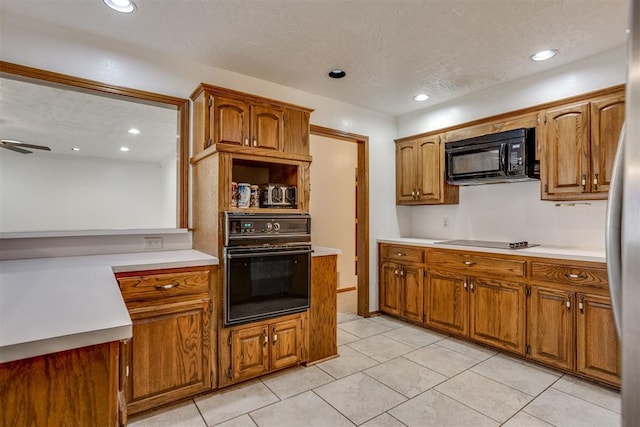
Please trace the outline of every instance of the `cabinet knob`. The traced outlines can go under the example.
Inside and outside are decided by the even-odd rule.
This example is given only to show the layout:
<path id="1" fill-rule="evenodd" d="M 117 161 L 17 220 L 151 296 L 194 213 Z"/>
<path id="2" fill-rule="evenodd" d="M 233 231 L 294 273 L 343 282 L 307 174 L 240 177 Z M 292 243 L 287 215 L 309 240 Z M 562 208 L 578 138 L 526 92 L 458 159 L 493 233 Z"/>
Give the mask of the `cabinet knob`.
<path id="1" fill-rule="evenodd" d="M 571 309 L 571 300 L 569 299 L 567 299 L 566 304 L 567 311 L 570 311 Z"/>
<path id="2" fill-rule="evenodd" d="M 255 136 L 253 139 L 253 147 L 257 147 L 258 143 L 257 145 L 257 139 Z"/>
<path id="3" fill-rule="evenodd" d="M 580 314 L 584 314 L 584 296 L 580 296 L 579 306 L 578 306 Z"/>
<path id="4" fill-rule="evenodd" d="M 465 290 L 469 287 L 468 286 L 467 280 L 464 280 L 463 285 L 463 287 Z"/>
<path id="5" fill-rule="evenodd" d="M 583 186 L 583 191 L 586 191 L 586 174 L 583 174 L 582 177 L 581 182 L 582 188 Z"/>
<path id="6" fill-rule="evenodd" d="M 263 330 L 262 335 L 263 333 L 263 347 L 266 347 L 268 344 L 268 335 L 266 330 Z"/>
<path id="7" fill-rule="evenodd" d="M 244 138 L 244 144 L 245 146 L 249 146 L 249 140 L 248 136 L 245 135 Z"/>
<path id="8" fill-rule="evenodd" d="M 277 331 L 274 330 L 273 333 L 273 345 L 275 345 L 276 344 L 278 339 L 277 335 Z"/>
<path id="9" fill-rule="evenodd" d="M 469 261 L 464 261 L 464 263 L 463 261 L 464 265 L 468 266 L 472 266 L 476 264 L 475 262 Z"/>
<path id="10" fill-rule="evenodd" d="M 599 174 L 597 173 L 595 174 L 594 175 L 593 183 L 594 187 L 594 190 L 598 190 L 598 188 Z"/>

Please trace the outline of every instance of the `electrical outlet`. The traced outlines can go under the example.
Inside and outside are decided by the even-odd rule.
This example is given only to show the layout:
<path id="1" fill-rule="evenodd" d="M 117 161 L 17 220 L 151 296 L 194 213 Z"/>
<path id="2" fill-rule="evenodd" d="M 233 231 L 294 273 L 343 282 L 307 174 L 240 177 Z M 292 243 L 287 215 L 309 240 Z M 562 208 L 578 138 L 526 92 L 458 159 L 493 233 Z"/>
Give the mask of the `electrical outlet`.
<path id="1" fill-rule="evenodd" d="M 447 217 L 443 217 L 443 221 L 442 223 L 445 228 L 449 226 L 449 218 Z"/>
<path id="2" fill-rule="evenodd" d="M 162 249 L 163 244 L 162 237 L 145 237 L 144 240 L 144 249 Z"/>

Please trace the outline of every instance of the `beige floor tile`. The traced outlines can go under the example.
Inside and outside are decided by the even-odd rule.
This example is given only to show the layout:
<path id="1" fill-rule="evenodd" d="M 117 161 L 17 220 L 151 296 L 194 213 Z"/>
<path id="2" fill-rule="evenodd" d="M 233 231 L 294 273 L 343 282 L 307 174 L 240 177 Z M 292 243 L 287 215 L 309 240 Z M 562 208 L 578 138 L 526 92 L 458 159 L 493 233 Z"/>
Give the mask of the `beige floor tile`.
<path id="1" fill-rule="evenodd" d="M 381 315 L 379 316 L 373 316 L 368 319 L 393 329 L 407 326 L 410 323 L 385 315 Z"/>
<path id="2" fill-rule="evenodd" d="M 368 376 L 361 373 L 355 374 L 320 387 L 314 390 L 317 394 L 357 425 L 365 422 L 375 417 L 389 409 L 405 401 L 405 397 L 386 386 Z"/>
<path id="3" fill-rule="evenodd" d="M 519 412 L 506 422 L 507 423 L 502 424 L 502 427 L 554 427 L 554 426 L 546 422 L 524 412 Z"/>
<path id="4" fill-rule="evenodd" d="M 445 347 L 471 358 L 481 361 L 488 359 L 498 353 L 497 351 L 475 344 L 465 341 L 450 337 L 438 342 L 438 345 Z"/>
<path id="5" fill-rule="evenodd" d="M 246 414 L 241 416 L 216 425 L 215 427 L 256 427 L 256 425 L 249 415 Z"/>
<path id="6" fill-rule="evenodd" d="M 558 427 L 599 427 L 620 426 L 620 415 L 618 414 L 571 395 L 562 392 L 553 388 L 549 388 L 523 409 L 523 411 Z"/>
<path id="7" fill-rule="evenodd" d="M 366 355 L 379 362 L 385 362 L 400 356 L 414 350 L 413 348 L 387 337 L 380 335 L 376 335 L 348 344 L 348 346 Z"/>
<path id="8" fill-rule="evenodd" d="M 319 397 L 313 391 L 309 391 L 277 403 L 254 411 L 250 415 L 259 427 L 299 427 L 303 426 L 308 427 L 351 427 L 354 425 L 350 421 Z"/>
<path id="9" fill-rule="evenodd" d="M 565 375 L 551 387 L 600 406 L 617 413 L 621 413 L 621 400 L 620 393 L 597 385 L 577 378 L 569 375 Z"/>
<path id="10" fill-rule="evenodd" d="M 434 390 L 429 390 L 406 402 L 388 411 L 388 413 L 410 427 L 426 427 L 430 426 L 437 427 L 497 427 L 499 424 L 495 421 L 452 399 Z"/>
<path id="11" fill-rule="evenodd" d="M 361 338 L 365 338 L 371 336 L 385 332 L 390 330 L 391 328 L 382 324 L 369 319 L 360 319 L 338 324 L 338 328 Z"/>
<path id="12" fill-rule="evenodd" d="M 347 346 L 340 346 L 338 349 L 339 357 L 315 365 L 330 375 L 335 378 L 342 378 L 352 374 L 374 366 L 378 364 L 378 362 Z"/>
<path id="13" fill-rule="evenodd" d="M 404 427 L 405 425 L 387 413 L 383 413 L 377 417 L 361 425 L 361 427 Z"/>
<path id="14" fill-rule="evenodd" d="M 330 382 L 335 379 L 315 366 L 305 367 L 299 366 L 293 368 L 287 369 L 262 378 L 261 379 L 264 384 L 282 400 L 312 389 Z"/>
<path id="15" fill-rule="evenodd" d="M 407 326 L 384 333 L 383 335 L 410 346 L 417 349 L 441 340 L 447 337 L 447 336 L 426 329 L 413 326 Z"/>
<path id="16" fill-rule="evenodd" d="M 408 359 L 446 376 L 450 378 L 480 362 L 478 360 L 468 357 L 447 348 L 440 346 L 436 343 L 403 355 Z"/>
<path id="17" fill-rule="evenodd" d="M 189 401 L 148 413 L 130 417 L 128 426 L 133 427 L 206 427 L 207 425 L 202 417 L 193 401 Z"/>
<path id="18" fill-rule="evenodd" d="M 337 345 L 339 346 L 347 344 L 362 339 L 358 337 L 343 330 L 339 328 L 337 330 Z"/>
<path id="19" fill-rule="evenodd" d="M 255 380 L 248 383 L 241 384 L 221 391 L 211 395 L 196 398 L 195 401 L 208 426 L 218 424 L 267 405 L 279 401 L 278 397 L 274 394 L 259 380 Z"/>
<path id="20" fill-rule="evenodd" d="M 539 394 L 560 378 L 561 374 L 545 369 L 540 369 L 530 364 L 521 362 L 515 359 L 498 354 L 471 368 L 471 371 L 494 380 L 528 394 L 534 396 Z"/>
<path id="21" fill-rule="evenodd" d="M 363 372 L 409 398 L 413 397 L 433 387 L 442 382 L 447 380 L 447 377 L 402 357 L 400 357 L 368 369 Z"/>
<path id="22" fill-rule="evenodd" d="M 348 313 L 338 312 L 337 315 L 337 323 L 339 324 L 349 322 L 354 320 L 363 319 L 362 317 L 357 315 L 358 314 Z"/>
<path id="23" fill-rule="evenodd" d="M 500 422 L 505 422 L 529 402 L 534 398 L 524 393 L 470 371 L 465 371 L 459 375 L 435 387 L 435 390 L 461 402 L 475 410 L 491 418 Z"/>

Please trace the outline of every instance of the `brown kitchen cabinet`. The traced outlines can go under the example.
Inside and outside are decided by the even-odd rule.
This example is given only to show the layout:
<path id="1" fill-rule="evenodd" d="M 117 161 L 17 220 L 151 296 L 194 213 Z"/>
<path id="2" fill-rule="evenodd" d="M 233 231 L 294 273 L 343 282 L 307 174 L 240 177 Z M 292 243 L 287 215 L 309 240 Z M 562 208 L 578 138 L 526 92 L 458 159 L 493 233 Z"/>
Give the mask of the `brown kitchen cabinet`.
<path id="1" fill-rule="evenodd" d="M 546 110 L 544 122 L 544 158 L 542 162 L 542 200 L 571 200 L 606 199 L 609 187 L 614 158 L 624 118 L 625 111 L 624 90 L 617 90 L 613 93 Z"/>
<path id="2" fill-rule="evenodd" d="M 305 331 L 306 312 L 296 315 L 286 316 L 261 322 L 221 329 L 220 334 L 220 368 L 219 385 L 222 387 L 252 378 L 280 369 L 298 364 L 305 361 L 306 340 Z"/>
<path id="3" fill-rule="evenodd" d="M 337 346 L 337 290 L 338 286 L 337 255 L 324 255 L 322 256 L 312 256 L 311 263 L 311 285 L 310 308 L 308 312 L 308 329 L 313 332 L 313 340 L 309 338 L 307 364 L 315 363 L 338 355 Z"/>
<path id="4" fill-rule="evenodd" d="M 383 260 L 380 270 L 380 285 L 379 289 L 380 301 L 380 311 L 401 317 L 411 321 L 422 323 L 424 316 L 423 304 L 424 296 L 424 251 L 419 248 L 407 247 L 392 245 L 380 245 L 379 251 Z"/>
<path id="5" fill-rule="evenodd" d="M 445 180 L 444 159 L 444 145 L 439 135 L 403 138 L 396 140 L 396 204 L 403 205 L 446 204 L 458 204 L 458 187 L 447 184 Z"/>
<path id="6" fill-rule="evenodd" d="M 121 345 L 121 370 L 124 374 L 124 387 L 128 413 L 133 414 L 211 389 L 215 384 L 212 357 L 215 353 L 211 347 L 212 334 L 211 315 L 213 305 L 210 296 L 210 267 L 193 267 L 192 268 L 116 274 L 118 281 L 133 324 L 132 338 Z"/>
<path id="7" fill-rule="evenodd" d="M 291 154 L 309 155 L 309 115 L 313 110 L 241 92 L 205 84 L 201 84 L 194 92 L 191 97 L 194 107 L 194 129 L 193 134 L 194 146 L 193 155 L 214 146 L 221 144 L 242 149 L 246 152 L 256 151 L 266 155 L 270 152 L 287 152 Z M 223 151 L 220 146 L 216 150 Z"/>

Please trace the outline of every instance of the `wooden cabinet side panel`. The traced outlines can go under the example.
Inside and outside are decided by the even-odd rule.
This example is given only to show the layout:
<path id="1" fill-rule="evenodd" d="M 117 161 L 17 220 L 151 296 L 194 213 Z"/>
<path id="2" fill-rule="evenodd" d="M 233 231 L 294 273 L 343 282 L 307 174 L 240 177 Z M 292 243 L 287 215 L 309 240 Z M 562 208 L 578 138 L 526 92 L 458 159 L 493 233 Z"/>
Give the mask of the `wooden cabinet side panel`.
<path id="1" fill-rule="evenodd" d="M 589 122 L 589 102 L 584 102 L 579 104 L 547 111 L 545 120 L 546 128 L 545 150 L 546 154 L 546 175 L 543 179 L 543 184 L 547 190 L 546 194 L 564 196 L 574 194 L 580 194 L 590 189 L 589 176 L 590 135 Z M 581 182 L 585 176 L 585 189 Z"/>
<path id="2" fill-rule="evenodd" d="M 112 342 L 0 364 L 0 426 L 98 426 L 117 426 L 118 360 L 118 342 Z"/>
<path id="3" fill-rule="evenodd" d="M 283 140 L 282 151 L 286 153 L 300 154 L 309 155 L 310 151 L 309 141 L 310 129 L 310 114 L 304 111 L 292 109 L 285 109 L 283 118 L 284 122 L 283 130 L 284 134 Z"/>
<path id="4" fill-rule="evenodd" d="M 623 123 L 625 118 L 625 106 L 624 93 L 619 94 L 595 100 L 591 104 L 591 128 L 592 192 L 607 194 L 609 188 L 610 182 L 615 155 Z"/>
<path id="5" fill-rule="evenodd" d="M 575 369 L 575 349 L 574 345 L 575 339 L 573 318 L 574 302 L 575 298 L 573 293 L 560 290 L 550 289 L 532 286 L 529 304 L 528 340 L 530 347 L 530 357 L 557 367 L 569 369 Z"/>
<path id="6" fill-rule="evenodd" d="M 488 279 L 472 278 L 470 297 L 470 337 L 482 342 L 522 354 L 525 354 L 526 320 L 525 295 L 525 286 L 520 283 L 512 283 Z"/>
<path id="7" fill-rule="evenodd" d="M 193 248 L 218 257 L 218 240 L 219 236 L 217 219 L 219 215 L 218 211 L 224 207 L 219 205 L 219 199 L 226 198 L 231 198 L 231 190 L 225 191 L 223 183 L 219 183 L 219 154 L 215 154 L 199 161 L 192 165 L 193 187 L 193 204 L 192 208 L 193 220 Z M 220 158 L 223 166 L 229 163 Z M 226 206 L 230 204 L 229 200 Z"/>
<path id="8" fill-rule="evenodd" d="M 337 354 L 337 255 L 312 257 L 311 290 L 311 306 L 309 312 L 308 328 L 311 334 L 309 345 L 308 363 L 328 358 Z"/>
<path id="9" fill-rule="evenodd" d="M 275 323 L 270 326 L 270 338 L 271 342 L 270 367 L 273 370 L 278 369 L 297 364 L 301 358 L 301 350 L 303 342 L 301 321 L 299 318 Z"/>
<path id="10" fill-rule="evenodd" d="M 578 294 L 577 298 L 581 307 L 578 312 L 577 329 L 577 371 L 587 375 L 614 384 L 620 384 L 620 347 L 614 322 L 611 304 L 608 298 L 585 294 Z"/>
<path id="11" fill-rule="evenodd" d="M 380 311 L 394 315 L 400 315 L 401 311 L 401 299 L 400 278 L 399 274 L 400 270 L 400 266 L 397 264 L 388 262 L 384 262 L 381 266 L 379 287 Z"/>
<path id="12" fill-rule="evenodd" d="M 426 324 L 432 327 L 445 330 L 452 333 L 465 336 L 468 336 L 468 307 L 469 307 L 467 286 L 465 286 L 467 277 L 463 275 L 451 272 L 440 272 L 432 270 L 427 273 L 427 288 L 425 299 L 424 309 L 426 313 Z"/>

